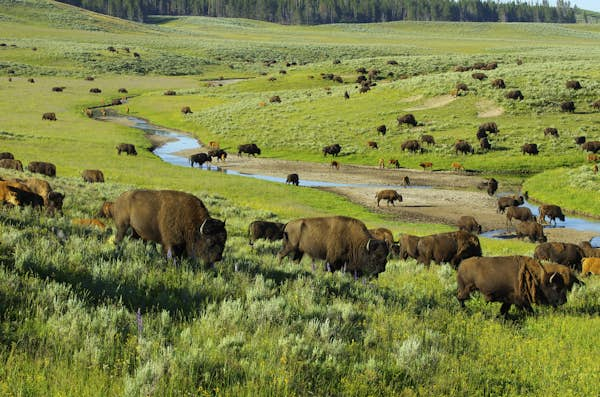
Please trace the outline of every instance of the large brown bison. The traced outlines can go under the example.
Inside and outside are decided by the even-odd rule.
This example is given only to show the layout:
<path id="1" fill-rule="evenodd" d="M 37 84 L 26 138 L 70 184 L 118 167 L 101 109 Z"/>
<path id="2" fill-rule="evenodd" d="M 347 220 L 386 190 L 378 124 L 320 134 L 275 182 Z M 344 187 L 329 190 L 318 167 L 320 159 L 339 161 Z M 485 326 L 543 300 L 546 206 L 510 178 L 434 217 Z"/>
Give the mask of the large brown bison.
<path id="1" fill-rule="evenodd" d="M 458 225 L 459 230 L 463 230 L 472 233 L 479 234 L 482 232 L 482 228 L 480 224 L 476 220 L 473 216 L 464 215 L 460 217 L 457 222 L 457 227 Z"/>
<path id="2" fill-rule="evenodd" d="M 539 223 L 545 223 L 545 219 L 547 216 L 550 220 L 550 226 L 553 221 L 556 226 L 556 218 L 563 222 L 565 221 L 565 217 L 560 206 L 554 205 L 542 205 L 538 207 L 539 213 Z"/>
<path id="3" fill-rule="evenodd" d="M 507 99 L 519 100 L 523 100 L 525 98 L 520 90 L 512 90 L 508 92 L 505 95 Z"/>
<path id="4" fill-rule="evenodd" d="M 335 157 L 339 154 L 341 150 L 341 146 L 338 144 L 336 143 L 331 145 L 325 146 L 322 150 L 324 156 L 325 156 L 329 154 Z"/>
<path id="5" fill-rule="evenodd" d="M 537 218 L 533 215 L 530 209 L 526 207 L 513 206 L 509 206 L 506 210 L 507 225 L 508 223 L 512 224 L 512 219 L 516 219 L 520 221 L 528 221 L 537 222 Z"/>
<path id="6" fill-rule="evenodd" d="M 398 243 L 400 251 L 399 255 L 402 260 L 405 260 L 410 257 L 410 258 L 417 259 L 418 257 L 418 243 L 421 237 L 417 236 L 408 234 L 400 234 Z"/>
<path id="7" fill-rule="evenodd" d="M 56 116 L 54 112 L 47 112 L 42 115 L 42 120 L 56 121 L 57 120 Z"/>
<path id="8" fill-rule="evenodd" d="M 287 184 L 291 184 L 297 186 L 299 185 L 299 177 L 297 173 L 293 173 L 288 175 L 287 174 L 286 183 Z"/>
<path id="9" fill-rule="evenodd" d="M 261 156 L 261 149 L 254 143 L 250 143 L 248 144 L 242 144 L 238 146 L 238 156 L 242 156 L 242 153 L 247 153 L 249 157 L 251 154 L 254 158 L 257 154 Z"/>
<path id="10" fill-rule="evenodd" d="M 42 208 L 44 203 L 43 197 L 33 192 L 23 183 L 16 181 L 0 181 L 0 202 L 11 204 L 15 206 L 31 206 L 34 208 Z"/>
<path id="11" fill-rule="evenodd" d="M 478 132 L 498 133 L 499 131 L 497 124 L 494 122 L 485 122 L 487 123 L 482 123 L 478 128 Z"/>
<path id="12" fill-rule="evenodd" d="M 511 196 L 507 196 L 503 197 L 500 197 L 497 201 L 497 212 L 502 213 L 504 213 L 506 208 L 512 206 L 519 206 L 523 204 L 524 200 L 523 196 L 519 196 L 518 198 L 515 198 Z"/>
<path id="13" fill-rule="evenodd" d="M 579 279 L 575 273 L 570 267 L 562 265 L 557 263 L 549 262 L 542 262 L 542 265 L 546 271 L 551 274 L 556 272 L 561 275 L 565 284 L 567 291 L 571 291 L 575 284 L 582 285 L 586 285 Z"/>
<path id="14" fill-rule="evenodd" d="M 208 211 L 200 199 L 190 194 L 184 192 L 168 190 L 132 190 L 123 193 L 115 200 L 112 209 L 113 218 L 117 229 L 115 242 L 120 244 L 130 226 L 135 235 L 146 241 L 158 242 L 162 245 L 163 253 L 169 256 L 186 256 L 192 258 L 198 258 L 207 264 L 211 264 L 222 259 L 222 255 L 227 236 L 224 222 L 210 217 Z"/>
<path id="15" fill-rule="evenodd" d="M 423 134 L 425 135 L 421 135 L 420 140 L 421 138 L 421 142 L 426 143 L 429 145 L 435 145 L 435 140 L 433 136 L 428 134 Z"/>
<path id="16" fill-rule="evenodd" d="M 84 170 L 82 173 L 82 177 L 84 181 L 84 182 L 93 183 L 103 183 L 104 181 L 104 176 L 101 170 L 91 170 L 87 169 L 89 170 Z"/>
<path id="17" fill-rule="evenodd" d="M 573 101 L 564 101 L 566 102 L 561 102 L 560 107 L 562 112 L 569 112 L 571 113 L 575 111 L 575 105 Z"/>
<path id="18" fill-rule="evenodd" d="M 507 88 L 503 79 L 496 79 L 492 81 L 491 86 L 494 88 L 502 89 Z"/>
<path id="19" fill-rule="evenodd" d="M 584 142 L 581 146 L 582 149 L 589 152 L 596 153 L 599 151 L 600 151 L 600 141 L 586 141 L 588 142 Z"/>
<path id="20" fill-rule="evenodd" d="M 550 136 L 558 138 L 559 136 L 559 134 L 557 128 L 552 127 L 548 127 L 544 129 L 544 135 L 546 136 L 550 135 Z"/>
<path id="21" fill-rule="evenodd" d="M 189 158 L 189 160 L 191 167 L 194 167 L 194 164 L 197 163 L 201 169 L 202 165 L 206 162 L 211 162 L 212 157 L 209 154 L 205 153 L 198 153 L 191 155 Z"/>
<path id="22" fill-rule="evenodd" d="M 309 218 L 298 219 L 289 222 L 284 228 L 283 246 L 278 255 L 279 261 L 292 253 L 292 259 L 299 262 L 305 253 L 313 259 L 324 259 L 331 271 L 340 270 L 344 268 L 355 275 L 375 276 L 384 271 L 389 251 L 387 244 L 381 240 L 373 239 L 366 227 L 361 221 L 353 218 L 341 216 L 331 216 L 333 217 Z"/>
<path id="23" fill-rule="evenodd" d="M 528 237 L 531 242 L 538 242 L 543 243 L 547 241 L 547 238 L 544 234 L 542 225 L 536 222 L 530 221 L 525 222 L 519 222 L 516 226 L 516 234 L 518 238 Z"/>
<path id="24" fill-rule="evenodd" d="M 459 152 L 463 154 L 474 154 L 474 150 L 473 147 L 467 142 L 462 140 L 457 142 L 456 142 L 454 146 L 455 153 L 458 154 Z"/>
<path id="25" fill-rule="evenodd" d="M 546 271 L 539 261 L 525 256 L 501 256 L 499 257 L 490 257 L 470 258 L 463 261 L 458 268 L 457 275 L 458 290 L 457 297 L 462 307 L 473 291 L 480 291 L 488 302 L 501 302 L 500 314 L 506 316 L 511 306 L 514 305 L 529 312 L 533 312 L 532 303 L 556 306 L 566 303 L 566 295 L 567 289 L 561 275 L 557 273 L 550 273 Z"/>
<path id="26" fill-rule="evenodd" d="M 547 242 L 538 245 L 535 249 L 534 254 L 534 258 L 553 262 L 570 267 L 576 270 L 581 270 L 581 260 L 586 256 L 582 248 L 576 244 L 559 242 Z"/>
<path id="27" fill-rule="evenodd" d="M 579 81 L 575 80 L 568 80 L 565 85 L 567 89 L 580 90 L 582 87 Z"/>
<path id="28" fill-rule="evenodd" d="M 56 176 L 56 167 L 53 163 L 45 162 L 33 161 L 28 164 L 27 168 L 30 172 L 35 173 L 39 173 L 47 176 L 54 177 Z"/>
<path id="29" fill-rule="evenodd" d="M 431 260 L 438 264 L 445 262 L 450 263 L 452 267 L 456 268 L 461 261 L 472 256 L 481 256 L 482 254 L 480 243 L 477 236 L 463 230 L 452 232 L 442 233 L 425 236 L 420 238 L 417 245 L 418 256 L 417 261 L 429 267 Z"/>
<path id="30" fill-rule="evenodd" d="M 261 221 L 257 220 L 250 223 L 248 230 L 249 240 L 249 245 L 252 246 L 256 240 L 261 239 L 266 239 L 272 241 L 281 240 L 283 237 L 283 232 L 285 224 L 279 222 Z"/>
<path id="31" fill-rule="evenodd" d="M 376 193 L 375 197 L 377 201 L 377 205 L 379 208 L 379 204 L 381 200 L 386 200 L 387 202 L 388 207 L 390 203 L 394 206 L 394 201 L 402 202 L 403 200 L 401 195 L 395 190 L 390 189 L 386 189 L 380 191 Z"/>
<path id="32" fill-rule="evenodd" d="M 399 116 L 397 119 L 399 125 L 406 124 L 413 126 L 413 127 L 417 125 L 417 122 L 414 116 L 415 115 L 408 113 L 410 114 L 402 115 L 404 116 Z"/>
<path id="33" fill-rule="evenodd" d="M 27 178 L 23 183 L 30 191 L 42 197 L 43 201 L 43 204 L 46 208 L 46 210 L 49 215 L 53 215 L 55 211 L 62 212 L 62 207 L 64 198 L 64 194 L 54 191 L 48 182 L 44 180 L 36 178 Z"/>
<path id="34" fill-rule="evenodd" d="M 536 155 L 540 152 L 538 150 L 537 144 L 533 143 L 525 143 L 527 144 L 523 144 L 521 148 L 522 154 L 535 155 Z"/>
<path id="35" fill-rule="evenodd" d="M 132 144 L 126 143 L 120 143 L 120 144 L 116 146 L 117 152 L 118 150 L 118 155 L 120 155 L 122 151 L 128 155 L 137 155 L 136 147 Z"/>
<path id="36" fill-rule="evenodd" d="M 0 159 L 0 168 L 11 169 L 13 169 L 19 171 L 23 171 L 23 168 L 22 163 L 20 160 L 10 159 Z"/>
<path id="37" fill-rule="evenodd" d="M 413 139 L 414 140 L 408 140 L 402 143 L 401 146 L 402 151 L 407 150 L 414 153 L 417 152 L 422 151 L 421 147 L 418 141 Z"/>
<path id="38" fill-rule="evenodd" d="M 14 159 L 14 155 L 12 153 L 8 152 L 1 152 L 0 155 L 0 160 L 3 159 Z"/>

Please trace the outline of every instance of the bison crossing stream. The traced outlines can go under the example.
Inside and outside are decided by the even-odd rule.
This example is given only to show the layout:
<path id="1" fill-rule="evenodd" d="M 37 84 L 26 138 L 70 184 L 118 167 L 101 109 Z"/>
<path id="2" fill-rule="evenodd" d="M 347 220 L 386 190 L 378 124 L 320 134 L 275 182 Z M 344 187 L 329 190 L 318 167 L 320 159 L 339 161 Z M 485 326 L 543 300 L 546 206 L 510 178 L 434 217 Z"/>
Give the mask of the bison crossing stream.
<path id="1" fill-rule="evenodd" d="M 153 153 L 164 161 L 177 166 L 190 167 L 189 158 L 180 154 L 180 152 L 203 148 L 197 139 L 181 132 L 154 125 L 142 119 L 130 116 L 120 116 L 125 118 L 130 126 L 141 130 L 148 134 L 164 137 L 169 139 L 153 150 Z M 600 221 L 591 220 L 569 216 L 562 222 L 558 221 L 557 227 L 563 227 L 577 230 L 598 232 L 598 235 L 591 242 L 593 246 L 600 246 Z M 307 180 L 300 179 L 300 186 L 313 187 L 350 187 L 379 189 L 384 188 L 397 188 L 398 186 L 365 183 L 361 184 L 340 183 L 323 181 Z M 272 182 L 285 183 L 287 178 L 251 173 L 245 173 L 208 164 L 202 170 L 227 173 L 225 174 L 254 178 Z M 493 230 L 482 234 L 482 236 L 490 238 L 507 238 L 506 230 Z M 538 208 L 526 201 L 524 205 L 532 210 L 534 215 L 538 215 Z M 430 186 L 414 185 L 413 188 L 429 188 Z M 117 121 L 111 117 L 106 120 Z"/>

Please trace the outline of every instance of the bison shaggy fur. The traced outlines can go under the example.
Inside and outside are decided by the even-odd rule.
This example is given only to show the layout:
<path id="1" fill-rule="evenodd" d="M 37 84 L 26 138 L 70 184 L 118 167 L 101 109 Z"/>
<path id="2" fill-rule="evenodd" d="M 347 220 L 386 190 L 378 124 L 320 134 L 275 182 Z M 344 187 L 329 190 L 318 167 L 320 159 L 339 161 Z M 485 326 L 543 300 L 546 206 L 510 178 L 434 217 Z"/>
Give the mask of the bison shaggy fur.
<path id="1" fill-rule="evenodd" d="M 116 146 L 119 155 L 123 152 L 127 154 L 128 155 L 137 155 L 136 147 L 132 144 L 126 143 L 120 143 L 120 144 Z"/>
<path id="2" fill-rule="evenodd" d="M 11 169 L 13 169 L 19 171 L 23 171 L 23 168 L 22 163 L 20 160 L 10 159 L 0 159 L 0 168 Z"/>
<path id="3" fill-rule="evenodd" d="M 266 239 L 272 241 L 281 240 L 283 237 L 283 232 L 285 224 L 278 222 L 263 221 L 257 220 L 250 223 L 248 230 L 249 240 L 249 245 L 253 245 L 255 240 L 262 239 Z"/>
<path id="4" fill-rule="evenodd" d="M 93 183 L 103 183 L 104 181 L 104 176 L 101 170 L 91 170 L 87 169 L 89 170 L 84 170 L 82 173 L 82 177 L 84 181 L 84 182 Z"/>
<path id="5" fill-rule="evenodd" d="M 46 162 L 33 161 L 28 164 L 27 168 L 30 172 L 37 173 L 52 177 L 56 176 L 56 167 L 54 164 Z"/>
<path id="6" fill-rule="evenodd" d="M 576 244 L 560 242 L 547 242 L 537 245 L 534 252 L 534 258 L 541 260 L 544 260 L 557 263 L 577 270 L 581 270 L 581 260 L 586 256 L 582 248 Z"/>
<path id="7" fill-rule="evenodd" d="M 531 242 L 538 242 L 543 243 L 547 241 L 547 238 L 544 234 L 542 225 L 536 222 L 530 221 L 521 222 L 516 225 L 516 234 L 518 238 L 528 237 Z"/>
<path id="8" fill-rule="evenodd" d="M 417 245 L 418 256 L 417 261 L 429 267 L 431 260 L 438 264 L 445 262 L 450 263 L 452 267 L 456 268 L 461 261 L 472 256 L 481 256 L 482 252 L 479 240 L 477 236 L 463 230 L 459 230 L 454 232 L 440 233 L 421 237 Z"/>
<path id="9" fill-rule="evenodd" d="M 466 216 L 461 216 L 457 222 L 457 227 L 458 225 L 459 230 L 463 230 L 470 233 L 479 234 L 482 232 L 482 228 L 480 224 L 476 220 L 473 216 L 464 215 Z"/>

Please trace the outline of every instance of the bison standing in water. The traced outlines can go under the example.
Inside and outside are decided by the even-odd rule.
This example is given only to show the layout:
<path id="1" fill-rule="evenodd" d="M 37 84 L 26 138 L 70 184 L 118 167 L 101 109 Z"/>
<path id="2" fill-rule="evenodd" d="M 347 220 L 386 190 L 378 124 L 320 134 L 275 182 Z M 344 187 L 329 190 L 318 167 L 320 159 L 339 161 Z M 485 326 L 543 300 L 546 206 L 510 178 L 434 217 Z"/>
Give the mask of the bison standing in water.
<path id="1" fill-rule="evenodd" d="M 565 217 L 560 207 L 556 205 L 541 205 L 539 208 L 539 222 L 544 223 L 547 216 L 550 220 L 550 226 L 553 221 L 556 227 L 556 217 L 563 222 L 565 221 Z"/>
<path id="2" fill-rule="evenodd" d="M 197 153 L 190 156 L 189 159 L 191 167 L 194 167 L 195 162 L 196 163 L 201 167 L 206 162 L 211 162 L 212 157 L 209 154 L 205 153 Z"/>
<path id="3" fill-rule="evenodd" d="M 481 256 L 482 254 L 480 243 L 477 236 L 463 230 L 454 232 L 442 233 L 421 237 L 418 242 L 417 246 L 418 256 L 417 261 L 429 267 L 431 260 L 438 264 L 445 262 L 450 263 L 452 267 L 456 268 L 461 260 L 474 256 Z"/>
<path id="4" fill-rule="evenodd" d="M 332 271 L 344 269 L 358 275 L 376 276 L 385 270 L 389 250 L 387 244 L 381 240 L 373 239 L 366 227 L 361 221 L 353 218 L 341 216 L 331 216 L 333 217 L 304 218 L 291 221 L 285 226 L 282 249 L 278 254 L 279 261 L 291 254 L 293 260 L 299 262 L 306 252 L 313 260 L 321 259 L 326 261 L 328 269 Z"/>
<path id="5" fill-rule="evenodd" d="M 222 254 L 227 236 L 224 222 L 210 217 L 208 211 L 200 199 L 190 194 L 184 192 L 168 190 L 132 190 L 123 193 L 115 200 L 112 209 L 113 218 L 117 229 L 115 242 L 119 243 L 124 238 L 126 231 L 130 226 L 134 234 L 146 241 L 153 241 L 162 244 L 163 253 L 169 257 L 186 255 L 192 259 L 198 258 L 207 264 L 211 264 L 222 259 Z"/>
<path id="6" fill-rule="evenodd" d="M 462 307 L 473 291 L 480 291 L 488 302 L 502 302 L 500 314 L 506 316 L 511 306 L 514 305 L 531 313 L 534 312 L 530 304 L 548 304 L 554 306 L 563 305 L 567 300 L 566 294 L 567 288 L 561 275 L 555 272 L 551 273 L 546 271 L 539 261 L 525 256 L 503 256 L 499 257 L 488 257 L 470 258 L 463 261 L 458 268 L 457 275 L 458 290 L 457 297 Z"/>

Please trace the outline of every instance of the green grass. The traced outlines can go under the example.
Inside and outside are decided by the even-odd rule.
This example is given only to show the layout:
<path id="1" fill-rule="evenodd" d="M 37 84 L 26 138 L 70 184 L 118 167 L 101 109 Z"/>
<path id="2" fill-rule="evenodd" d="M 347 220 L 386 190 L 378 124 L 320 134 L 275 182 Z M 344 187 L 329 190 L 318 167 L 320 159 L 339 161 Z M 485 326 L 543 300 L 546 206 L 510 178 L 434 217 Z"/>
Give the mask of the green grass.
<path id="1" fill-rule="evenodd" d="M 138 130 L 88 119 L 81 110 L 121 96 L 117 89 L 128 88 L 130 114 L 196 134 L 203 141 L 217 140 L 230 151 L 249 140 L 258 143 L 266 157 L 324 162 L 320 148 L 336 141 L 344 147 L 340 162 L 375 166 L 379 157 L 400 159 L 402 165 L 416 169 L 420 161 L 433 161 L 435 169 L 448 169 L 453 161 L 498 178 L 504 186 L 522 182 L 533 198 L 599 217 L 597 177 L 571 138 L 580 135 L 599 140 L 600 121 L 589 104 L 599 98 L 599 25 L 402 23 L 314 26 L 280 26 L 258 21 L 209 18 L 158 18 L 146 25 L 110 18 L 51 1 L 0 1 L 0 41 L 17 47 L 0 47 L 0 115 L 0 151 L 10 151 L 25 163 L 38 160 L 56 163 L 58 176 L 49 183 L 66 194 L 64 215 L 51 218 L 28 209 L 0 209 L 0 395 L 335 395 L 354 396 L 377 395 L 594 395 L 600 380 L 595 364 L 600 351 L 593 337 L 599 328 L 600 282 L 593 276 L 570 294 L 568 303 L 557 309 L 537 306 L 534 317 L 512 310 L 512 321 L 497 320 L 499 304 L 488 304 L 478 295 L 461 311 L 456 300 L 455 272 L 446 265 L 425 269 L 414 261 L 389 260 L 385 273 L 365 284 L 340 273 L 312 272 L 310 263 L 276 262 L 279 243 L 257 242 L 252 250 L 247 244 L 247 225 L 254 219 L 285 221 L 299 217 L 336 214 L 358 217 L 370 226 L 419 235 L 451 230 L 447 225 L 415 224 L 387 218 L 329 193 L 164 164 L 145 149 L 151 145 Z M 110 232 L 73 226 L 70 219 L 93 217 L 102 202 L 134 187 L 177 189 L 200 196 L 213 216 L 227 221 L 228 238 L 223 260 L 212 270 L 186 260 L 174 265 L 163 258 L 157 246 L 126 239 L 121 255 L 116 255 Z M 474 140 L 478 124 L 496 120 L 500 129 L 492 153 L 458 156 L 451 149 L 456 139 Z M 481 238 L 484 255 L 532 255 L 534 244 Z M 498 60 L 499 65 L 482 84 L 465 73 L 450 72 L 453 66 Z M 367 94 L 359 94 L 354 83 L 357 67 L 378 68 L 384 78 Z M 401 142 L 425 133 L 433 134 L 438 144 L 418 156 L 400 152 Z M 470 93 L 440 107 L 409 111 L 449 93 L 459 81 L 469 84 Z M 500 77 L 526 94 L 523 102 L 511 102 L 489 86 L 489 80 Z M 107 184 L 85 185 L 79 177 L 82 169 L 103 169 Z M 423 125 L 413 129 L 396 127 L 396 117 L 411 111 Z M 138 157 L 117 156 L 115 146 L 122 141 L 137 145 Z M 517 149 L 526 141 L 540 144 L 540 156 L 526 157 Z M 559 113 L 556 103 L 570 98 L 577 103 L 576 114 Z M 233 85 L 208 87 L 206 79 L 248 78 Z M 503 107 L 503 115 L 487 119 L 477 118 L 478 110 Z M 563 88 L 566 80 L 579 79 L 585 88 L 574 93 Z M 558 127 L 560 139 L 543 138 L 544 127 Z M 319 73 L 342 75 L 344 84 L 322 80 Z M 385 123 L 391 130 L 384 138 L 376 136 L 374 127 Z M 56 112 L 58 122 L 41 121 L 43 112 Z M 375 152 L 364 147 L 367 140 L 377 140 L 381 149 Z M 142 55 L 138 61 L 121 49 L 126 46 Z M 2 177 L 31 176 L 3 169 Z M 183 117 L 180 107 L 189 105 L 195 113 Z M 268 102 L 273 94 L 282 97 L 281 105 Z M 58 228 L 68 236 L 63 242 L 53 231 Z M 178 92 L 173 98 L 161 94 L 168 88 Z M 268 68 L 262 61 L 275 58 L 279 62 Z M 140 331 L 135 314 L 139 308 L 143 322 Z M 53 86 L 67 87 L 61 94 L 50 91 Z M 91 87 L 101 88 L 102 94 L 89 94 Z"/>

